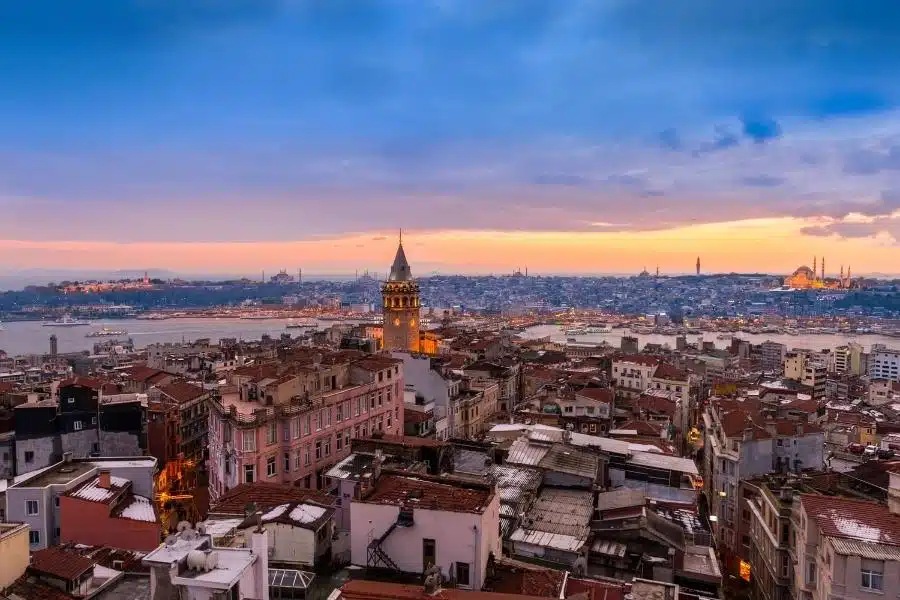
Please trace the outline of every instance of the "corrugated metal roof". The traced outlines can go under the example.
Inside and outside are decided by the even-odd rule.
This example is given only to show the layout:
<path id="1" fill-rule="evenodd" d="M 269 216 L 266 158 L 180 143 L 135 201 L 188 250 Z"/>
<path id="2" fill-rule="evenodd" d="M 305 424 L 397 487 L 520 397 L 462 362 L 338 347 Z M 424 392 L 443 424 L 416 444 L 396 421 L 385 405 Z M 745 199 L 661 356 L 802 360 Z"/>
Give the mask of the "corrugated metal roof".
<path id="1" fill-rule="evenodd" d="M 851 556 L 856 556 L 867 559 L 875 560 L 896 561 L 900 561 L 900 547 L 843 538 L 829 538 L 836 554 Z"/>
<path id="2" fill-rule="evenodd" d="M 597 539 L 592 546 L 592 552 L 609 556 L 618 557 L 624 557 L 627 549 L 626 545 L 603 539 Z"/>
<path id="3" fill-rule="evenodd" d="M 519 528 L 510 536 L 510 540 L 529 544 L 561 550 L 577 552 L 583 547 L 586 540 L 567 535 L 551 533 L 521 528 Z"/>

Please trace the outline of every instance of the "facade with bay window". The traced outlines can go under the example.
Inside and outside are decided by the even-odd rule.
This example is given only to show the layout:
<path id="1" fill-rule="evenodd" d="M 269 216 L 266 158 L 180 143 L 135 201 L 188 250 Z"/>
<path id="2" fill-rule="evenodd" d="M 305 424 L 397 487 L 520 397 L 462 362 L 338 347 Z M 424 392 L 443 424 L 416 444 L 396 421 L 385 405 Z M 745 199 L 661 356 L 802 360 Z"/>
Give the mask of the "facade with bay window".
<path id="1" fill-rule="evenodd" d="M 303 367 L 304 374 L 294 376 L 309 380 L 310 373 L 315 374 L 319 389 L 306 384 L 306 392 L 271 403 L 264 396 L 261 400 L 244 400 L 238 393 L 224 394 L 212 402 L 213 408 L 210 412 L 210 488 L 212 497 L 216 497 L 239 484 L 259 481 L 292 484 L 311 489 L 323 489 L 326 470 L 350 454 L 350 439 L 381 434 L 398 435 L 403 433 L 403 361 L 382 357 L 367 357 L 361 359 Z M 289 383 L 292 389 L 303 389 L 303 384 Z"/>

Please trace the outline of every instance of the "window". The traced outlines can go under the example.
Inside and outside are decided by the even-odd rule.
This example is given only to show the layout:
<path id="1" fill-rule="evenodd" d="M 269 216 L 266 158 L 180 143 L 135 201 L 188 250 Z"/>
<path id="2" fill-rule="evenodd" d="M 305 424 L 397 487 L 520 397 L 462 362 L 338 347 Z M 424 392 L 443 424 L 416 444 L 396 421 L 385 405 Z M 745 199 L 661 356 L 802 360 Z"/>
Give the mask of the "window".
<path id="1" fill-rule="evenodd" d="M 290 439 L 290 430 L 289 423 L 285 422 L 282 427 L 283 435 L 283 441 L 287 443 Z"/>
<path id="2" fill-rule="evenodd" d="M 40 531 L 30 530 L 29 533 L 29 544 L 34 545 L 40 544 Z"/>
<path id="3" fill-rule="evenodd" d="M 285 452 L 283 458 L 283 471 L 286 473 L 290 471 L 291 467 L 290 453 Z"/>
<path id="4" fill-rule="evenodd" d="M 80 421 L 74 421 L 73 423 L 73 427 L 74 431 L 78 431 L 82 430 L 83 426 L 82 422 Z"/>
<path id="5" fill-rule="evenodd" d="M 293 439 L 298 439 L 300 436 L 300 422 L 299 418 L 294 418 L 291 422 L 291 435 Z"/>
<path id="6" fill-rule="evenodd" d="M 304 465 L 309 467 L 311 463 L 311 459 L 310 446 L 308 445 L 304 447 Z"/>
<path id="7" fill-rule="evenodd" d="M 304 420 L 303 435 L 309 435 L 311 430 L 310 423 L 311 416 L 307 414 Z"/>
<path id="8" fill-rule="evenodd" d="M 315 421 L 315 430 L 320 431 L 324 426 L 324 411 L 320 410 L 316 416 Z"/>
<path id="9" fill-rule="evenodd" d="M 60 500 L 59 496 L 55 496 L 54 499 L 54 506 L 58 508 L 60 504 Z"/>
<path id="10" fill-rule="evenodd" d="M 883 572 L 881 571 L 869 569 L 861 569 L 861 587 L 864 589 L 882 591 L 883 589 Z"/>
<path id="11" fill-rule="evenodd" d="M 359 416 L 361 414 L 361 410 L 362 398 L 357 398 L 356 403 L 355 412 L 355 416 Z"/>
<path id="12" fill-rule="evenodd" d="M 390 429 L 392 424 L 392 417 L 390 412 L 388 412 L 387 415 L 387 428 Z"/>
<path id="13" fill-rule="evenodd" d="M 336 411 L 336 421 L 341 423 L 342 419 L 342 412 L 343 406 L 342 404 L 338 404 L 335 409 Z"/>
<path id="14" fill-rule="evenodd" d="M 336 451 L 339 452 L 342 450 L 343 446 L 343 432 L 339 431 L 336 436 L 336 440 L 335 443 L 336 447 Z"/>
<path id="15" fill-rule="evenodd" d="M 277 440 L 277 423 L 270 423 L 267 427 L 267 444 L 274 444 Z"/>
<path id="16" fill-rule="evenodd" d="M 294 460 L 294 466 L 295 470 L 299 470 L 301 467 L 301 454 L 299 451 L 295 453 Z"/>
<path id="17" fill-rule="evenodd" d="M 39 514 L 39 506 L 38 501 L 34 500 L 26 500 L 26 515 L 30 516 L 34 516 Z"/>
<path id="18" fill-rule="evenodd" d="M 244 479 L 245 483 L 253 483 L 255 480 L 255 465 L 250 464 L 248 465 L 244 465 Z"/>
<path id="19" fill-rule="evenodd" d="M 423 538 L 423 568 L 426 570 L 436 563 L 436 543 L 434 539 Z"/>
<path id="20" fill-rule="evenodd" d="M 91 420 L 91 424 L 93 425 L 97 425 L 97 417 L 92 417 Z"/>
<path id="21" fill-rule="evenodd" d="M 456 563 L 456 583 L 460 586 L 467 587 L 470 585 L 469 570 L 469 563 Z"/>
<path id="22" fill-rule="evenodd" d="M 322 444 L 321 440 L 315 442 L 315 457 L 317 461 L 321 459 L 322 457 Z"/>
<path id="23" fill-rule="evenodd" d="M 34 452 L 32 451 L 27 451 L 24 453 L 25 463 L 29 463 L 33 462 L 34 458 Z"/>
<path id="24" fill-rule="evenodd" d="M 348 428 L 345 432 L 345 446 L 349 448 L 350 447 L 351 433 L 350 429 Z"/>
<path id="25" fill-rule="evenodd" d="M 276 458 L 273 456 L 267 458 L 267 477 L 271 477 L 275 476 L 276 472 Z"/>
<path id="26" fill-rule="evenodd" d="M 816 562 L 809 562 L 807 565 L 807 584 L 811 586 L 816 586 Z"/>
<path id="27" fill-rule="evenodd" d="M 255 430 L 247 430 L 242 432 L 242 443 L 243 451 L 256 451 L 256 434 Z"/>
<path id="28" fill-rule="evenodd" d="M 329 435 L 329 437 L 325 439 L 324 446 L 324 453 L 325 457 L 330 456 L 331 450 L 331 438 Z"/>

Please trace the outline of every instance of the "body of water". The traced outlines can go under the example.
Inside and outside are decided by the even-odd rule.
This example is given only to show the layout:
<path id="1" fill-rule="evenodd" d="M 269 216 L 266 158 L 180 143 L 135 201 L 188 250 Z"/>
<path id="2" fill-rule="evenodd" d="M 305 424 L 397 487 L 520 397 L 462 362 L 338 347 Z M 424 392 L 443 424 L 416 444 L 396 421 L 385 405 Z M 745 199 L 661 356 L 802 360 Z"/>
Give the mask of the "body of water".
<path id="1" fill-rule="evenodd" d="M 157 321 L 147 320 L 97 320 L 87 326 L 69 327 L 44 327 L 41 322 L 15 322 L 3 323 L 0 333 L 0 348 L 10 355 L 37 353 L 49 353 L 49 339 L 52 334 L 57 335 L 59 352 L 64 353 L 91 350 L 95 343 L 115 338 L 87 338 L 87 334 L 105 327 L 126 330 L 129 334 L 118 339 L 131 338 L 138 349 L 153 343 L 191 341 L 201 338 L 209 338 L 214 342 L 221 338 L 234 338 L 257 341 L 264 334 L 277 337 L 284 333 L 299 334 L 305 330 L 285 329 L 291 319 L 254 320 L 231 318 L 180 318 Z M 872 344 L 882 343 L 889 347 L 900 346 L 900 339 L 875 335 L 820 334 L 814 335 L 760 334 L 737 334 L 739 338 L 757 344 L 769 340 L 785 344 L 788 348 L 829 349 L 852 341 L 862 344 L 868 350 Z M 590 343 L 606 342 L 618 348 L 624 335 L 636 335 L 625 329 L 615 329 L 608 333 L 574 336 L 577 342 Z M 565 343 L 569 337 L 559 326 L 543 325 L 529 329 L 521 335 L 528 338 L 550 337 L 553 341 Z M 674 348 L 676 336 L 655 334 L 649 335 L 637 334 L 641 348 L 646 343 L 667 344 Z M 717 348 L 726 348 L 731 341 L 717 339 L 718 333 L 707 332 L 702 335 L 702 340 L 714 342 Z M 693 343 L 701 339 L 700 335 L 688 335 L 688 341 Z M 319 321 L 320 328 L 332 325 L 335 321 Z"/>
<path id="2" fill-rule="evenodd" d="M 829 334 L 792 335 L 784 334 L 750 334 L 740 333 L 733 336 L 757 345 L 768 340 L 784 344 L 788 349 L 801 348 L 816 350 L 831 349 L 852 342 L 859 343 L 869 350 L 873 344 L 883 344 L 889 347 L 900 346 L 900 338 L 875 335 Z M 667 344 L 674 349 L 676 336 L 657 334 L 634 334 L 626 329 L 614 329 L 610 332 L 604 333 L 573 336 L 565 334 L 562 328 L 552 325 L 543 325 L 530 328 L 522 335 L 530 339 L 548 336 L 555 342 L 565 343 L 570 337 L 581 343 L 599 343 L 604 341 L 616 347 L 620 346 L 622 337 L 627 335 L 637 337 L 641 348 L 648 343 Z M 730 339 L 718 339 L 719 332 L 706 332 L 702 334 L 689 334 L 687 338 L 689 343 L 695 343 L 700 339 L 714 343 L 718 349 L 727 348 L 731 343 Z"/>
<path id="3" fill-rule="evenodd" d="M 11 356 L 35 353 L 49 353 L 51 335 L 56 335 L 58 340 L 58 352 L 63 353 L 91 350 L 96 343 L 114 339 L 133 339 L 136 349 L 155 343 L 190 341 L 202 338 L 210 338 L 214 342 L 221 338 L 235 338 L 247 340 L 259 340 L 264 333 L 276 338 L 284 333 L 299 334 L 309 330 L 285 329 L 292 319 L 271 319 L 261 320 L 230 318 L 179 318 L 162 320 L 140 320 L 132 319 L 91 321 L 90 325 L 71 327 L 46 327 L 40 322 L 4 322 L 0 334 L 0 348 Z M 88 333 L 105 328 L 116 330 L 124 330 L 129 333 L 123 336 L 91 338 L 85 337 Z M 320 321 L 319 326 L 323 328 L 332 325 L 335 321 Z"/>

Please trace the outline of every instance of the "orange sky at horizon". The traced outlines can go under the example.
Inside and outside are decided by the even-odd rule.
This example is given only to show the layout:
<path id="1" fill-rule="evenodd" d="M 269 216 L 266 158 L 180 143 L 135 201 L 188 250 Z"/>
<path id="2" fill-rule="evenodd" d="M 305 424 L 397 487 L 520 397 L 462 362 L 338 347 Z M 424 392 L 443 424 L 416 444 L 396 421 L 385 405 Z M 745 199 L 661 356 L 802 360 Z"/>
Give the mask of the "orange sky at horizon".
<path id="1" fill-rule="evenodd" d="M 658 265 L 662 273 L 690 273 L 699 254 L 703 272 L 752 272 L 789 273 L 802 264 L 810 265 L 814 256 L 825 256 L 827 273 L 835 276 L 842 266 L 852 265 L 854 273 L 893 273 L 900 262 L 900 248 L 890 237 L 847 239 L 806 236 L 800 230 L 811 223 L 803 219 L 781 218 L 698 225 L 658 231 L 628 232 L 527 232 L 449 231 L 404 232 L 404 245 L 415 274 L 444 273 L 507 273 L 527 266 L 530 273 L 637 273 L 643 268 L 653 271 Z M 283 242 L 151 242 L 119 243 L 109 242 L 0 240 L 0 269 L 129 270 L 152 268 L 192 274 L 257 274 L 263 269 L 272 274 L 281 267 L 293 273 L 300 267 L 307 274 L 350 274 L 367 269 L 383 274 L 388 269 L 396 247 L 396 232 L 370 232 L 331 238 Z"/>

